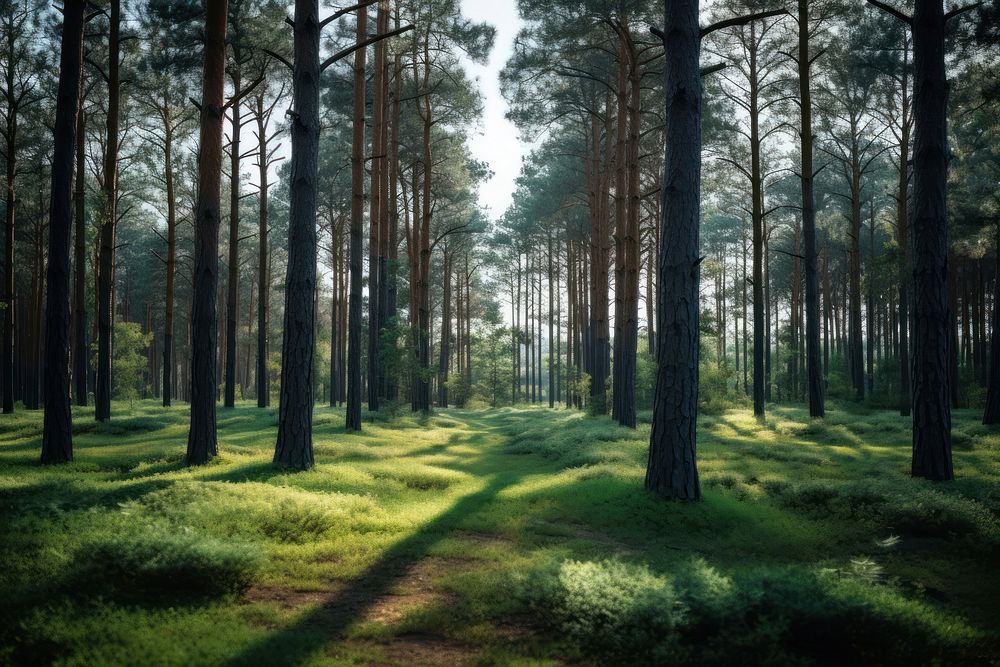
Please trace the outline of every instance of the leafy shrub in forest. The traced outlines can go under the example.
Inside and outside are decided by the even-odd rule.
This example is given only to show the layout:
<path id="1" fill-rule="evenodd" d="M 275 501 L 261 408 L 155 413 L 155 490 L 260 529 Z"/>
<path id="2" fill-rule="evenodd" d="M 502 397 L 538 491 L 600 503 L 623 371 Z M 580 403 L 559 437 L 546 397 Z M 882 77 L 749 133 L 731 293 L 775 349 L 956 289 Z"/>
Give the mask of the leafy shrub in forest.
<path id="1" fill-rule="evenodd" d="M 591 562 L 567 561 L 557 568 L 539 572 L 525 582 L 526 598 L 532 609 L 574 641 L 595 650 L 621 657 L 660 653 L 659 643 L 674 632 L 674 627 L 681 619 L 680 610 L 671 587 L 666 580 L 653 574 L 646 568 L 626 565 L 617 561 Z"/>
<path id="2" fill-rule="evenodd" d="M 224 541 L 201 535 L 192 530 L 152 525 L 135 532 L 114 532 L 89 541 L 82 546 L 79 559 L 86 576 L 82 581 L 105 590 L 115 590 L 128 595 L 159 592 L 204 595 L 237 594 L 246 589 L 263 562 L 263 554 L 255 545 L 242 542 Z"/>
<path id="3" fill-rule="evenodd" d="M 958 659 L 961 649 L 977 640 L 973 630 L 954 624 L 926 606 L 906 599 L 891 588 L 855 575 L 852 570 L 815 572 L 799 568 L 762 568 L 725 576 L 699 558 L 683 565 L 671 579 L 652 573 L 648 568 L 614 561 L 590 562 L 569 561 L 534 573 L 520 583 L 519 598 L 546 623 L 561 631 L 582 654 L 598 653 L 611 659 L 632 664 L 780 664 L 873 662 L 883 664 L 924 663 L 946 655 Z"/>
<path id="4" fill-rule="evenodd" d="M 838 518 L 844 520 L 870 522 L 906 536 L 944 538 L 970 536 L 991 544 L 1000 543 L 1000 524 L 989 508 L 980 501 L 932 488 L 918 480 L 893 483 L 868 480 L 854 482 L 814 482 L 769 488 L 782 506 L 819 519 Z"/>

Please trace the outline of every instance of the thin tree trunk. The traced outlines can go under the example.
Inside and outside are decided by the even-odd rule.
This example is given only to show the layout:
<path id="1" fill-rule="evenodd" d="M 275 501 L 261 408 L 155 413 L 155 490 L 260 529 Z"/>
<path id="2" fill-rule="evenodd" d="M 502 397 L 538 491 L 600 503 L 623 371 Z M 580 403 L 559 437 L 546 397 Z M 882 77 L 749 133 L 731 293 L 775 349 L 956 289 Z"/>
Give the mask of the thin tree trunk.
<path id="1" fill-rule="evenodd" d="M 120 46 L 121 0 L 111 0 L 109 45 L 107 133 L 105 151 L 102 217 L 100 226 L 97 309 L 98 313 L 98 348 L 97 381 L 95 388 L 95 416 L 98 421 L 109 421 L 111 416 L 112 330 L 114 299 L 113 289 L 114 279 L 117 213 L 117 178 L 119 145 L 120 83 Z"/>
<path id="2" fill-rule="evenodd" d="M 237 357 L 237 314 L 239 295 L 239 249 L 240 160 L 242 120 L 239 96 L 243 95 L 241 73 L 238 64 L 231 69 L 234 102 L 231 106 L 230 168 L 230 210 L 227 279 L 224 406 L 228 408 L 234 407 L 235 401 L 236 363 Z"/>
<path id="3" fill-rule="evenodd" d="M 350 235 L 350 288 L 348 338 L 348 385 L 346 425 L 348 430 L 360 431 L 362 427 L 361 414 L 361 337 L 362 315 L 362 268 L 364 201 L 364 150 L 365 146 L 366 62 L 366 49 L 360 48 L 354 54 L 354 69 L 353 133 L 351 158 L 352 174 L 352 189 Z M 358 9 L 356 41 L 359 45 L 367 39 L 367 6 Z"/>
<path id="4" fill-rule="evenodd" d="M 798 0 L 798 64 L 801 123 L 800 127 L 802 210 L 802 219 L 805 267 L 805 297 L 806 357 L 809 413 L 811 417 L 825 417 L 825 409 L 823 360 L 820 347 L 820 298 L 817 261 L 816 227 L 815 222 L 816 214 L 813 187 L 814 170 L 813 165 L 813 138 L 811 92 L 810 86 L 812 57 L 809 46 L 809 0 Z"/>
<path id="5" fill-rule="evenodd" d="M 86 137 L 85 133 L 86 117 L 83 108 L 83 92 L 81 81 L 80 101 L 76 132 L 76 149 L 74 235 L 74 285 L 73 306 L 74 334 L 73 369 L 74 395 L 76 406 L 86 406 L 88 402 L 89 348 L 87 307 L 86 300 L 86 277 L 88 273 L 86 265 L 86 241 L 87 237 L 86 212 Z"/>

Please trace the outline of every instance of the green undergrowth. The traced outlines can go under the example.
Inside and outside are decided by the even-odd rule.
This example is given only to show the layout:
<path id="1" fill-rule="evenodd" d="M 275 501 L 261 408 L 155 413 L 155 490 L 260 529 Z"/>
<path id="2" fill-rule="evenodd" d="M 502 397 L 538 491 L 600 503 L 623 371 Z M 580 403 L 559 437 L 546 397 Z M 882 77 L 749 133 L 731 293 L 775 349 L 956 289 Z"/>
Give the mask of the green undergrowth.
<path id="1" fill-rule="evenodd" d="M 1000 431 L 980 425 L 972 412 L 955 413 L 955 483 L 935 484 L 909 478 L 909 422 L 890 412 L 834 406 L 826 420 L 812 420 L 799 408 L 771 406 L 763 423 L 745 409 L 720 409 L 702 417 L 698 445 L 704 501 L 693 504 L 664 503 L 642 491 L 650 414 L 641 414 L 637 431 L 573 411 L 521 407 L 490 411 L 447 410 L 420 417 L 399 406 L 367 418 L 362 433 L 345 432 L 343 410 L 317 407 L 314 426 L 317 467 L 301 474 L 271 465 L 277 414 L 247 404 L 219 412 L 220 457 L 202 468 L 183 465 L 188 409 L 138 402 L 130 412 L 123 403 L 110 424 L 96 424 L 86 409 L 74 413 L 75 462 L 65 466 L 40 467 L 41 414 L 21 412 L 0 419 L 0 663 L 14 665 L 403 664 L 415 641 L 441 664 L 552 664 L 594 661 L 603 664 L 981 664 L 1000 660 L 1000 578 L 993 562 L 1000 543 Z"/>

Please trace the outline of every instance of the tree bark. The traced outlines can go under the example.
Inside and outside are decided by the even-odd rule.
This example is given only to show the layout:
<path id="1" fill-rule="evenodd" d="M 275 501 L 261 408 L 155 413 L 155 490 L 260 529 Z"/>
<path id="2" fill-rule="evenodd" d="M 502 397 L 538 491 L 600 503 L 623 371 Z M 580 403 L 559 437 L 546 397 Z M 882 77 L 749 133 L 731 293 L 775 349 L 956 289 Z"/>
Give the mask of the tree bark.
<path id="1" fill-rule="evenodd" d="M 911 472 L 913 476 L 936 480 L 953 479 L 948 371 L 949 335 L 947 192 L 948 159 L 947 120 L 948 86 L 945 67 L 944 48 L 945 20 L 942 0 L 916 0 L 912 24 L 914 63 L 914 93 L 913 210 L 912 214 L 914 295 L 913 368 L 913 449 Z"/>
<path id="2" fill-rule="evenodd" d="M 86 166 L 86 118 L 83 108 L 83 91 L 81 80 L 80 107 L 77 119 L 76 142 L 75 204 L 74 223 L 75 227 L 74 250 L 74 291 L 73 302 L 74 336 L 73 366 L 74 398 L 77 406 L 87 406 L 88 400 L 89 349 L 86 291 L 87 270 L 86 263 L 86 241 L 87 237 L 85 172 Z"/>
<path id="3" fill-rule="evenodd" d="M 283 332 L 281 384 L 279 404 L 279 421 L 274 463 L 288 468 L 307 469 L 314 465 L 312 426 L 314 384 L 313 379 L 315 344 L 315 293 L 317 268 L 316 203 L 320 127 L 319 108 L 320 63 L 319 58 L 320 29 L 318 0 L 296 0 L 294 20 L 294 49 L 290 209 Z"/>
<path id="4" fill-rule="evenodd" d="M 164 340 L 163 348 L 162 395 L 163 406 L 168 408 L 171 404 L 174 369 L 173 350 L 174 310 L 176 266 L 176 246 L 177 228 L 172 149 L 173 139 L 173 129 L 168 116 L 165 123 L 164 146 L 165 180 L 167 204 L 167 251 Z M 167 109 L 167 100 L 164 98 L 164 108 Z"/>
<path id="5" fill-rule="evenodd" d="M 998 223 L 995 231 L 996 237 L 994 250 L 996 259 L 992 316 L 991 317 L 990 357 L 987 381 L 987 392 L 986 405 L 984 410 L 983 423 L 989 425 L 1000 424 L 1000 306 L 1000 252 L 1000 223 Z"/>
<path id="6" fill-rule="evenodd" d="M 111 0 L 109 45 L 107 134 L 105 149 L 102 213 L 99 241 L 98 292 L 97 306 L 98 322 L 98 347 L 97 380 L 95 388 L 95 416 L 98 421 L 107 421 L 111 419 L 112 328 L 114 304 L 114 281 L 117 211 L 117 179 L 119 146 L 120 100 L 120 46 L 121 0 Z"/>
<path id="7" fill-rule="evenodd" d="M 231 409 L 235 404 L 235 394 L 237 351 L 237 314 L 239 295 L 239 254 L 238 250 L 239 236 L 240 170 L 241 132 L 242 128 L 241 107 L 239 97 L 243 94 L 240 67 L 238 62 L 231 70 L 233 93 L 231 109 L 230 166 L 230 209 L 227 275 L 225 370 L 224 395 L 224 406 Z"/>
<path id="8" fill-rule="evenodd" d="M 820 294 L 819 289 L 816 234 L 816 215 L 813 186 L 813 142 L 811 88 L 811 58 L 809 44 L 809 0 L 798 0 L 798 64 L 801 122 L 800 130 L 802 209 L 802 220 L 805 267 L 805 297 L 806 357 L 809 413 L 811 417 L 825 417 L 825 408 L 823 364 L 820 343 Z"/>
<path id="9" fill-rule="evenodd" d="M 360 431 L 362 427 L 361 414 L 361 338 L 362 316 L 362 265 L 364 205 L 364 174 L 366 83 L 366 49 L 360 48 L 354 54 L 354 71 L 353 131 L 351 160 L 352 170 L 352 189 L 350 235 L 350 287 L 348 341 L 349 352 L 348 363 L 348 385 L 346 425 L 347 430 Z M 356 40 L 359 45 L 367 39 L 367 7 L 361 7 L 357 13 L 357 27 Z"/>
<path id="10" fill-rule="evenodd" d="M 645 482 L 646 489 L 664 497 L 682 500 L 700 499 L 700 486 L 696 463 L 699 366 L 699 236 L 700 214 L 701 122 L 700 32 L 698 0 L 674 0 L 665 3 L 665 140 L 664 182 L 662 187 L 661 252 L 659 262 L 657 317 L 657 357 L 658 365 L 650 446 Z"/>
<path id="11" fill-rule="evenodd" d="M 72 461 L 72 423 L 70 393 L 70 244 L 73 222 L 72 196 L 83 55 L 84 0 L 66 0 L 63 13 L 64 18 L 61 42 L 60 73 L 56 105 L 49 231 L 49 258 L 47 270 L 46 319 L 45 325 L 44 416 L 41 461 L 46 464 Z"/>
<path id="12" fill-rule="evenodd" d="M 270 158 L 268 151 L 267 122 L 263 92 L 256 97 L 256 113 L 258 141 L 259 194 L 258 241 L 258 277 L 256 386 L 257 404 L 259 408 L 267 408 L 270 404 L 270 384 L 268 368 L 269 342 L 269 308 L 270 298 L 269 243 L 269 221 L 268 200 L 269 178 L 268 170 Z"/>
<path id="13" fill-rule="evenodd" d="M 218 332 L 217 291 L 219 274 L 218 241 L 221 216 L 221 176 L 224 76 L 226 53 L 227 0 L 206 0 L 205 47 L 198 162 L 198 176 L 191 326 L 191 417 L 186 459 L 189 465 L 204 464 L 217 454 L 216 408 L 217 392 L 217 344 Z"/>

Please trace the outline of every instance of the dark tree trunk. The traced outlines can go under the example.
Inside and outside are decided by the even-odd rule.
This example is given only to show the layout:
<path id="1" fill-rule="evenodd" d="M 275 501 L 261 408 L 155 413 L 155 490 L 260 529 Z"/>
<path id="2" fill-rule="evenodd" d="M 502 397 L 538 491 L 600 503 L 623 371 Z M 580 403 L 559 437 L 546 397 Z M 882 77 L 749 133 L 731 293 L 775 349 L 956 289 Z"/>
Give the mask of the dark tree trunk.
<path id="1" fill-rule="evenodd" d="M 949 335 L 947 192 L 948 156 L 947 125 L 948 84 L 945 67 L 944 48 L 945 21 L 942 0 L 916 0 L 912 24 L 914 63 L 914 120 L 912 241 L 914 286 L 913 319 L 913 439 L 912 476 L 937 480 L 953 479 L 948 371 Z"/>
<path id="2" fill-rule="evenodd" d="M 664 179 L 662 190 L 661 249 L 658 271 L 657 336 L 658 365 L 650 446 L 645 482 L 646 489 L 664 497 L 682 500 L 700 499 L 700 487 L 696 463 L 696 442 L 699 370 L 699 234 L 700 212 L 701 122 L 700 32 L 698 0 L 674 0 L 665 4 L 665 113 L 666 117 Z"/>
<path id="3" fill-rule="evenodd" d="M 120 44 L 121 0 L 112 0 L 110 15 L 107 133 L 105 151 L 102 213 L 99 240 L 98 295 L 97 304 L 98 326 L 98 348 L 97 379 L 95 389 L 95 416 L 98 421 L 109 421 L 111 416 L 112 330 L 114 303 L 114 283 L 117 207 L 117 174 L 118 168 L 120 105 Z"/>
<path id="4" fill-rule="evenodd" d="M 320 127 L 319 110 L 319 92 L 320 76 L 319 49 L 320 33 L 318 0 L 295 0 L 292 147 L 290 182 L 290 212 L 288 236 L 288 261 L 286 277 L 278 435 L 274 458 L 276 465 L 307 470 L 314 465 L 312 436 L 313 392 L 313 373 L 315 345 L 315 292 L 317 267 L 316 200 Z"/>
<path id="5" fill-rule="evenodd" d="M 850 294 L 849 321 L 848 364 L 856 400 L 861 401 L 865 398 L 865 384 L 861 308 L 861 250 L 860 246 L 861 228 L 861 171 L 859 159 L 857 155 L 857 130 L 851 132 L 855 139 L 855 152 L 852 156 L 851 195 L 851 232 L 849 290 Z"/>
<path id="6" fill-rule="evenodd" d="M 8 124 L 5 129 L 6 149 L 5 215 L 4 230 L 4 270 L 2 358 L 0 372 L 2 376 L 2 414 L 10 414 L 14 412 L 15 395 L 15 341 L 14 326 L 16 317 L 15 310 L 15 279 L 14 262 L 15 226 L 17 202 L 15 183 L 17 168 L 16 153 L 18 112 L 16 106 L 12 105 L 8 108 Z M 14 74 L 14 68 L 8 64 L 6 82 L 6 100 L 16 99 Z M 10 37 L 13 42 L 13 32 Z M 9 51 L 13 50 L 12 43 Z"/>
<path id="7" fill-rule="evenodd" d="M 89 347 L 87 306 L 86 301 L 86 248 L 87 228 L 85 216 L 86 210 L 86 193 L 85 182 L 86 156 L 85 115 L 83 111 L 83 93 L 81 82 L 80 103 L 77 121 L 76 140 L 75 210 L 74 217 L 75 232 L 74 261 L 75 265 L 73 305 L 74 331 L 73 369 L 74 397 L 77 406 L 86 406 L 88 401 Z"/>
<path id="8" fill-rule="evenodd" d="M 619 424 L 631 428 L 636 428 L 635 392 L 638 339 L 638 313 L 640 258 L 639 219 L 641 200 L 639 176 L 641 104 L 641 73 L 636 49 L 627 28 L 623 28 L 626 35 L 627 54 L 630 64 L 628 80 L 629 90 L 627 105 L 628 130 L 626 143 L 627 183 L 628 206 L 623 244 L 625 257 L 622 344 L 620 349 L 621 371 L 619 380 L 621 396 L 619 404 Z"/>
<path id="9" fill-rule="evenodd" d="M 911 251 L 909 233 L 909 189 L 910 173 L 909 154 L 912 119 L 910 108 L 909 77 L 909 40 L 904 41 L 904 58 L 901 76 L 902 113 L 899 152 L 899 179 L 896 197 L 897 201 L 897 229 L 900 252 L 899 319 L 900 392 L 899 396 L 900 416 L 909 416 L 911 412 L 911 367 L 909 337 L 910 318 L 909 305 L 912 275 L 912 268 L 909 261 Z"/>
<path id="10" fill-rule="evenodd" d="M 763 421 L 765 414 L 765 394 L 764 347 L 765 311 L 763 264 L 764 243 L 763 180 L 761 165 L 761 139 L 759 127 L 759 100 L 756 37 L 755 25 L 751 23 L 751 44 L 755 45 L 750 51 L 750 113 L 751 173 L 753 235 L 752 241 L 753 251 L 752 279 L 753 307 L 753 404 L 754 416 Z"/>
<path id="11" fill-rule="evenodd" d="M 73 218 L 72 196 L 83 52 L 84 0 L 68 0 L 64 5 L 59 86 L 57 95 L 52 172 L 47 280 L 45 336 L 44 403 L 45 408 L 41 457 L 42 463 L 56 463 L 72 461 L 72 424 L 70 394 L 70 246 Z"/>
<path id="12" fill-rule="evenodd" d="M 817 262 L 816 215 L 813 187 L 813 139 L 811 93 L 811 58 L 809 46 L 809 0 L 798 0 L 798 66 L 801 119 L 800 136 L 801 152 L 802 217 L 805 266 L 805 297 L 806 357 L 809 413 L 811 417 L 825 417 L 823 369 L 820 342 L 820 297 Z"/>
<path id="13" fill-rule="evenodd" d="M 206 4 L 204 65 L 198 161 L 198 186 L 196 214 L 190 349 L 191 353 L 191 417 L 186 459 L 189 465 L 204 464 L 217 454 L 216 406 L 218 382 L 217 373 L 217 350 L 218 328 L 217 293 L 219 272 L 218 241 L 221 216 L 221 173 L 224 77 L 226 50 L 227 0 L 208 0 Z"/>
<path id="14" fill-rule="evenodd" d="M 352 170 L 352 187 L 349 260 L 350 264 L 350 286 L 348 340 L 348 385 L 346 425 L 347 430 L 361 431 L 362 426 L 361 414 L 362 390 L 361 384 L 362 270 L 364 204 L 364 158 L 365 136 L 366 76 L 366 52 L 363 47 L 355 52 L 354 67 L 353 135 L 351 160 Z M 367 39 L 367 7 L 361 7 L 357 13 L 357 31 L 356 40 L 359 45 Z"/>
<path id="15" fill-rule="evenodd" d="M 441 341 L 439 351 L 438 401 L 440 407 L 447 408 L 449 403 L 447 383 L 449 372 L 451 327 L 452 271 L 452 259 L 446 246 L 443 253 L 442 314 Z M 459 326 L 461 326 L 461 317 L 459 317 Z"/>
<path id="16" fill-rule="evenodd" d="M 556 398 L 555 385 L 554 360 L 554 355 L 555 349 L 553 335 L 554 318 L 553 307 L 554 302 L 553 283 L 553 252 L 551 232 L 547 234 L 547 253 L 548 265 L 547 269 L 548 297 L 548 336 L 549 344 L 548 367 L 548 401 L 550 409 L 554 407 Z"/>
<path id="17" fill-rule="evenodd" d="M 1000 308 L 997 307 L 1000 303 L 1000 224 L 997 224 L 997 237 L 995 245 L 996 263 L 996 270 L 994 286 L 993 306 L 991 320 L 990 356 L 987 383 L 987 396 L 983 419 L 983 423 L 989 425 L 1000 424 Z"/>
<path id="18" fill-rule="evenodd" d="M 614 333 L 612 344 L 612 397 L 611 416 L 616 421 L 621 421 L 622 375 L 625 365 L 623 358 L 626 288 L 625 282 L 626 258 L 625 241 L 627 220 L 626 149 L 628 126 L 628 79 L 629 59 L 624 37 L 620 29 L 617 41 L 617 72 L 615 110 L 614 192 L 614 232 L 613 236 L 614 252 Z M 627 16 L 621 16 L 620 21 L 627 21 Z"/>
<path id="19" fill-rule="evenodd" d="M 238 64 L 231 69 L 233 92 L 231 108 L 230 167 L 230 209 L 227 278 L 225 367 L 224 396 L 224 406 L 231 409 L 235 404 L 235 394 L 237 351 L 237 314 L 239 294 L 239 254 L 238 250 L 239 236 L 240 170 L 241 133 L 242 125 L 240 96 L 243 92 L 241 88 L 241 75 Z"/>
<path id="20" fill-rule="evenodd" d="M 167 251 L 164 340 L 163 348 L 162 399 L 164 408 L 171 406 L 174 370 L 173 347 L 174 313 L 176 262 L 176 247 L 177 227 L 172 154 L 173 128 L 168 118 L 165 124 L 164 145 L 165 177 L 167 204 Z M 167 99 L 164 103 L 166 109 Z"/>
<path id="21" fill-rule="evenodd" d="M 385 103 L 387 82 L 386 78 L 385 41 L 380 41 L 375 44 L 374 73 L 373 120 L 369 265 L 369 335 L 368 358 L 368 408 L 372 411 L 379 410 L 379 400 L 385 393 L 383 372 L 381 366 L 380 338 L 385 325 L 384 314 L 387 274 L 386 258 L 387 212 L 387 174 Z M 381 34 L 388 32 L 389 11 L 387 2 L 379 2 L 376 23 L 376 33 Z"/>
<path id="22" fill-rule="evenodd" d="M 267 148 L 267 117 L 269 113 L 265 111 L 263 94 L 259 94 L 256 100 L 258 143 L 259 187 L 258 251 L 257 361 L 256 368 L 256 386 L 257 404 L 259 408 L 267 408 L 270 404 L 270 384 L 268 368 L 269 340 L 269 313 L 270 291 L 269 253 L 268 170 L 270 157 Z"/>

